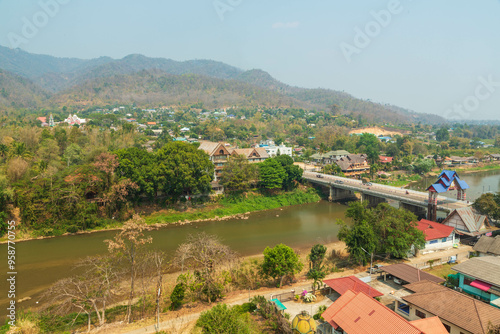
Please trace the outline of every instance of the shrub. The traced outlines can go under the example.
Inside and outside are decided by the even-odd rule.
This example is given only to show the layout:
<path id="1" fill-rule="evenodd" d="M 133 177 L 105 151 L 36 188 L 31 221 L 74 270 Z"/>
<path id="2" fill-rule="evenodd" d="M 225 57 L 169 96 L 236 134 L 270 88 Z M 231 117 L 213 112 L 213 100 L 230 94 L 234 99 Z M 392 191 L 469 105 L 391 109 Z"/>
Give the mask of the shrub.
<path id="1" fill-rule="evenodd" d="M 203 333 L 211 334 L 234 333 L 239 333 L 243 334 L 250 333 L 250 326 L 245 322 L 246 318 L 234 307 L 230 307 L 225 304 L 218 304 L 211 309 L 202 313 L 199 318 L 196 324 L 201 328 Z"/>
<path id="2" fill-rule="evenodd" d="M 305 302 L 312 302 L 316 301 L 316 296 L 311 293 L 307 293 L 303 298 Z"/>
<path id="3" fill-rule="evenodd" d="M 185 296 L 185 287 L 184 283 L 178 283 L 174 288 L 170 296 L 171 304 L 169 308 L 171 309 L 169 310 L 175 310 L 181 307 L 183 301 Z"/>

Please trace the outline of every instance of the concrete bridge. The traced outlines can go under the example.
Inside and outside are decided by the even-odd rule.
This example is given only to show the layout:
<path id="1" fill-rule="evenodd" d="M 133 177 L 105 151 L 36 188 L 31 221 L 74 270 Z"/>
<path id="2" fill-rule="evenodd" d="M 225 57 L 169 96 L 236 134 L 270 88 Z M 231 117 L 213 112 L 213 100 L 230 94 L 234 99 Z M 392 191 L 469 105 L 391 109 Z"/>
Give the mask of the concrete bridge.
<path id="1" fill-rule="evenodd" d="M 329 188 L 329 200 L 334 201 L 352 198 L 356 198 L 355 193 L 361 194 L 361 201 L 369 201 L 369 206 L 375 206 L 388 200 L 393 200 L 399 202 L 401 207 L 413 212 L 418 216 L 426 215 L 428 207 L 428 193 L 377 184 L 367 185 L 358 180 L 306 171 L 302 177 L 312 183 L 314 183 Z M 466 207 L 472 204 L 468 203 L 470 202 L 457 200 L 441 196 L 437 196 L 437 210 L 449 213 L 454 209 Z"/>

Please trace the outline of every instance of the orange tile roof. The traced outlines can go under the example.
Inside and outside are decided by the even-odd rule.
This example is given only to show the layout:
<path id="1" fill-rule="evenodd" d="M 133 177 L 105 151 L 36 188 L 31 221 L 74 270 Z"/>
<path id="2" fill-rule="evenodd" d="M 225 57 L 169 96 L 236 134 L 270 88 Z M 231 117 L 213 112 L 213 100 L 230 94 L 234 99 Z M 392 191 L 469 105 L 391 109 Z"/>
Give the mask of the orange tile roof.
<path id="1" fill-rule="evenodd" d="M 442 238 L 446 238 L 451 234 L 454 229 L 453 227 L 449 226 L 439 223 L 424 219 L 421 219 L 417 224 L 416 228 L 423 232 L 425 237 L 426 242 L 427 241 Z"/>
<path id="2" fill-rule="evenodd" d="M 410 321 L 411 324 L 419 329 L 424 333 L 429 334 L 447 334 L 449 333 L 446 329 L 443 324 L 440 320 L 438 316 L 433 317 Z"/>
<path id="3" fill-rule="evenodd" d="M 338 293 L 342 295 L 349 290 L 351 290 L 354 292 L 363 292 L 373 298 L 374 297 L 382 296 L 383 294 L 369 285 L 362 281 L 358 278 L 354 276 L 349 276 L 347 277 L 343 277 L 326 280 L 322 281 L 329 286 Z"/>
<path id="4" fill-rule="evenodd" d="M 322 315 L 325 320 L 336 329 L 340 327 L 347 333 L 352 334 L 423 334 L 420 330 L 411 324 L 406 320 L 379 302 L 362 292 L 347 291 L 332 304 Z"/>

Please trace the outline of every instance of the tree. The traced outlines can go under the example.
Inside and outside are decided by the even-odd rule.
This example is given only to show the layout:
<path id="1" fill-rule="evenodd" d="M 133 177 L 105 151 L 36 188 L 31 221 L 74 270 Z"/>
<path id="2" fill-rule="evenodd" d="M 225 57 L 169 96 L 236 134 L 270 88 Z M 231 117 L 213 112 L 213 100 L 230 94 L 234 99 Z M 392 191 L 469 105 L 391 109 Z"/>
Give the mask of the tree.
<path id="1" fill-rule="evenodd" d="M 136 268 L 141 249 L 144 245 L 152 242 L 151 236 L 145 236 L 144 232 L 151 229 L 140 216 L 134 215 L 132 219 L 128 220 L 123 226 L 120 232 L 111 240 L 104 240 L 108 245 L 108 251 L 126 262 L 130 279 L 130 291 L 126 316 L 126 322 L 131 322 L 132 303 L 134 296 L 134 287 L 136 275 Z"/>
<path id="2" fill-rule="evenodd" d="M 249 188 L 251 182 L 257 178 L 257 174 L 255 166 L 249 163 L 247 158 L 243 155 L 236 155 L 230 157 L 228 161 L 224 166 L 220 179 L 220 183 L 229 191 L 239 191 L 244 190 Z"/>
<path id="3" fill-rule="evenodd" d="M 424 174 L 430 172 L 436 165 L 434 160 L 432 159 L 420 159 L 416 161 L 417 162 L 413 165 L 414 171 L 414 172 L 420 174 Z"/>
<path id="4" fill-rule="evenodd" d="M 171 311 L 179 309 L 182 304 L 183 301 L 185 296 L 185 292 L 186 288 L 184 282 L 179 282 L 181 283 L 177 283 L 172 292 L 170 296 L 171 304 L 169 308 Z"/>
<path id="5" fill-rule="evenodd" d="M 376 252 L 394 256 L 398 258 L 406 258 L 412 247 L 421 248 L 425 245 L 425 238 L 422 232 L 416 228 L 416 218 L 414 214 L 403 209 L 396 209 L 385 203 L 379 204 L 376 208 L 368 209 L 364 203 L 358 202 L 351 202 L 345 216 L 353 219 L 353 225 L 349 228 L 341 219 L 337 222 L 341 227 L 338 236 L 340 240 L 346 242 L 350 255 L 355 259 L 365 264 L 369 255 L 361 249 L 363 248 L 369 253 Z"/>
<path id="6" fill-rule="evenodd" d="M 473 207 L 480 213 L 489 216 L 496 220 L 500 219 L 500 192 L 496 194 L 490 193 L 483 194 L 473 202 Z"/>
<path id="7" fill-rule="evenodd" d="M 72 143 L 66 149 L 64 153 L 64 158 L 66 159 L 68 168 L 72 163 L 77 163 L 80 161 L 81 157 L 81 147 L 76 144 Z"/>
<path id="8" fill-rule="evenodd" d="M 276 160 L 271 158 L 266 160 L 259 165 L 260 184 L 263 188 L 270 189 L 279 189 L 283 187 L 283 182 L 287 176 L 286 172 L 282 165 Z"/>
<path id="9" fill-rule="evenodd" d="M 48 164 L 59 159 L 60 148 L 56 140 L 52 139 L 46 139 L 41 142 L 37 155 L 38 158 L 44 161 Z"/>
<path id="10" fill-rule="evenodd" d="M 365 265 L 370 259 L 370 255 L 376 251 L 378 240 L 373 230 L 365 220 L 358 223 L 355 223 L 353 227 L 349 229 L 346 224 L 342 225 L 338 235 L 339 240 L 345 242 L 350 256 L 356 261 L 360 262 L 360 264 Z"/>
<path id="11" fill-rule="evenodd" d="M 95 257 L 89 257 L 81 261 L 77 266 L 83 273 L 79 275 L 59 280 L 45 292 L 44 297 L 47 300 L 46 307 L 54 307 L 51 311 L 56 313 L 65 314 L 76 308 L 79 312 L 87 315 L 87 321 L 88 331 L 90 331 L 91 325 L 91 315 L 95 312 L 100 326 L 104 325 L 106 318 L 106 310 L 107 304 L 113 296 L 114 289 L 118 283 L 119 276 L 115 269 L 113 261 L 110 257 L 105 257 L 97 256 Z"/>
<path id="12" fill-rule="evenodd" d="M 28 169 L 29 165 L 27 161 L 26 161 L 21 157 L 17 157 L 10 160 L 7 165 L 7 175 L 10 181 L 15 182 L 19 180 L 24 176 Z"/>
<path id="13" fill-rule="evenodd" d="M 220 239 L 216 236 L 207 234 L 203 232 L 198 234 L 188 236 L 186 242 L 180 245 L 176 251 L 175 260 L 178 266 L 183 268 L 185 266 L 194 270 L 194 275 L 199 287 L 197 291 L 200 297 L 206 297 L 209 303 L 213 302 L 222 297 L 223 283 L 217 275 L 221 267 L 226 264 L 232 262 L 235 258 L 235 253 L 227 246 L 221 243 Z"/>
<path id="14" fill-rule="evenodd" d="M 285 170 L 286 175 L 282 183 L 282 187 L 286 190 L 291 190 L 297 187 L 298 183 L 302 178 L 303 170 L 298 166 L 293 164 L 293 160 L 290 156 L 286 155 L 280 155 L 272 159 L 274 159 L 282 165 Z"/>
<path id="15" fill-rule="evenodd" d="M 500 334 L 500 324 L 494 325 L 490 323 L 488 325 L 488 333 L 486 334 Z"/>
<path id="16" fill-rule="evenodd" d="M 281 287 L 285 277 L 294 275 L 302 270 L 303 266 L 297 253 L 293 251 L 293 249 L 283 244 L 278 244 L 273 248 L 267 247 L 264 251 L 264 260 L 262 264 L 261 271 L 262 275 L 266 278 L 271 277 L 277 282 L 279 282 L 278 286 Z"/>
<path id="17" fill-rule="evenodd" d="M 181 142 L 171 142 L 162 147 L 157 153 L 158 165 L 160 176 L 160 188 L 166 194 L 175 199 L 183 195 L 210 193 L 211 188 L 210 183 L 213 179 L 214 167 L 207 154 L 203 151 L 198 149 L 193 145 Z"/>
<path id="18" fill-rule="evenodd" d="M 311 252 L 308 256 L 310 263 L 310 268 L 307 274 L 307 277 L 314 280 L 313 285 L 313 289 L 315 292 L 316 287 L 321 287 L 322 280 L 326 277 L 326 273 L 322 264 L 326 253 L 327 248 L 320 244 L 316 244 L 311 248 Z"/>
<path id="19" fill-rule="evenodd" d="M 436 131 L 436 141 L 440 142 L 447 141 L 450 139 L 450 136 L 447 128 L 443 127 Z"/>
<path id="20" fill-rule="evenodd" d="M 107 177 L 106 187 L 110 187 L 114 173 L 119 164 L 116 154 L 105 152 L 98 155 L 95 159 L 93 165 L 95 168 L 105 173 Z"/>
<path id="21" fill-rule="evenodd" d="M 500 136 L 497 136 L 495 139 L 495 141 L 494 146 L 496 147 L 500 147 Z"/>

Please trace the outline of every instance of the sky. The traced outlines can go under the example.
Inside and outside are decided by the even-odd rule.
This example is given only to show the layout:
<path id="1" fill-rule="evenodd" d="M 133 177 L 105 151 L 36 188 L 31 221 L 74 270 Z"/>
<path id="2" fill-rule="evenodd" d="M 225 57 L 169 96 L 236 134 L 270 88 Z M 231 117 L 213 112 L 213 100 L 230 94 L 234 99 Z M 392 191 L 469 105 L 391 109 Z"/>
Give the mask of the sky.
<path id="1" fill-rule="evenodd" d="M 32 53 L 89 59 L 104 56 L 119 58 L 136 53 L 151 57 L 162 57 L 180 61 L 194 59 L 213 59 L 245 70 L 262 69 L 284 83 L 307 88 L 328 88 L 346 92 L 363 99 L 395 105 L 424 113 L 431 113 L 455 120 L 500 120 L 500 0 L 352 0 L 182 0 L 138 0 L 0 0 L 0 45 L 19 48 Z"/>

